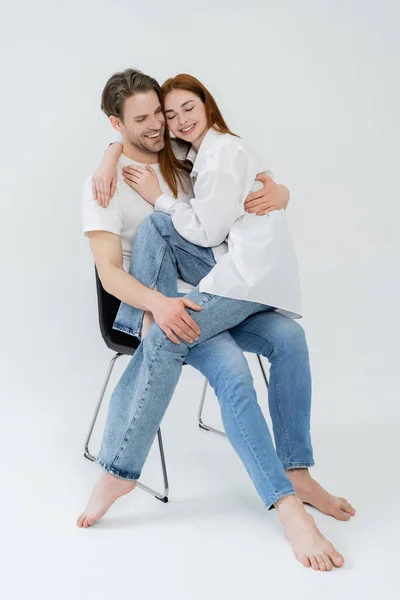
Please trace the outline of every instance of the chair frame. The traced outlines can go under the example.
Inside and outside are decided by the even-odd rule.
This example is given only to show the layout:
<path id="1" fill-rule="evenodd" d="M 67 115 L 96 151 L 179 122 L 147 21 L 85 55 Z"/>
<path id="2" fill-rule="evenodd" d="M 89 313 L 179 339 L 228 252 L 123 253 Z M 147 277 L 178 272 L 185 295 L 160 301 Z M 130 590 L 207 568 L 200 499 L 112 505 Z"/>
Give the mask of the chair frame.
<path id="1" fill-rule="evenodd" d="M 94 428 L 108 385 L 113 369 L 118 358 L 124 354 L 120 352 L 116 352 L 110 362 L 102 388 L 100 393 L 86 438 L 84 452 L 84 457 L 92 462 L 96 462 L 96 458 L 89 450 L 89 445 Z M 146 485 L 137 480 L 137 486 L 164 503 L 168 503 L 169 485 L 166 464 L 161 432 L 161 426 L 157 433 L 164 487 L 163 491 L 160 492 Z M 198 424 L 201 429 L 226 437 L 228 437 L 224 431 L 206 424 L 202 421 L 202 416 L 208 384 L 208 381 L 205 377 L 198 413 Z M 268 391 L 269 384 L 267 376 L 260 355 L 256 356 Z"/>

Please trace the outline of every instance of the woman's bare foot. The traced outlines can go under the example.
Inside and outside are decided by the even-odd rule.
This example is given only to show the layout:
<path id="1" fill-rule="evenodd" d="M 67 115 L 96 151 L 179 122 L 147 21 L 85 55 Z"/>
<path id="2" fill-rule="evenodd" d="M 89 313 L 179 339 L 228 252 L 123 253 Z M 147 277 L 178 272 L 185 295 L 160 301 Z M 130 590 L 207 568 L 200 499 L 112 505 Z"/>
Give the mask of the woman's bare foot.
<path id="1" fill-rule="evenodd" d="M 104 471 L 103 470 L 93 489 L 86 509 L 78 518 L 76 522 L 77 526 L 85 528 L 91 525 L 96 521 L 103 517 L 112 504 L 120 497 L 129 493 L 136 487 L 136 481 L 130 481 L 116 477 Z"/>
<path id="2" fill-rule="evenodd" d="M 294 495 L 289 495 L 278 501 L 275 505 L 280 520 L 284 526 L 285 536 L 288 540 L 297 559 L 306 567 L 311 567 L 315 570 L 327 571 L 331 571 L 333 566 L 340 567 L 344 565 L 344 558 L 334 547 L 321 533 L 317 527 L 312 516 L 308 514 L 304 508 L 302 501 Z"/>
<path id="3" fill-rule="evenodd" d="M 304 502 L 313 506 L 325 514 L 342 521 L 348 521 L 351 517 L 355 515 L 355 510 L 346 499 L 332 495 L 326 490 L 316 481 L 312 478 L 307 468 L 297 469 L 286 471 L 286 475 L 290 480 L 295 490 L 297 496 Z"/>

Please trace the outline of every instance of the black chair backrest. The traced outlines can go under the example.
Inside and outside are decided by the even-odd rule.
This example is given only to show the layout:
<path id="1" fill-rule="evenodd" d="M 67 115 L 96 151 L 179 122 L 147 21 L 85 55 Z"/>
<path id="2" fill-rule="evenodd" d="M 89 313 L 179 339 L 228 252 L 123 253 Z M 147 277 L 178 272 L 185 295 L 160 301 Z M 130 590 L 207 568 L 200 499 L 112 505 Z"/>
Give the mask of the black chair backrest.
<path id="1" fill-rule="evenodd" d="M 107 292 L 103 287 L 99 278 L 96 266 L 95 267 L 96 287 L 97 293 L 99 325 L 103 339 L 108 347 L 112 350 L 123 354 L 132 355 L 140 344 L 139 340 L 135 337 L 112 328 L 113 324 L 120 305 L 120 300 Z"/>

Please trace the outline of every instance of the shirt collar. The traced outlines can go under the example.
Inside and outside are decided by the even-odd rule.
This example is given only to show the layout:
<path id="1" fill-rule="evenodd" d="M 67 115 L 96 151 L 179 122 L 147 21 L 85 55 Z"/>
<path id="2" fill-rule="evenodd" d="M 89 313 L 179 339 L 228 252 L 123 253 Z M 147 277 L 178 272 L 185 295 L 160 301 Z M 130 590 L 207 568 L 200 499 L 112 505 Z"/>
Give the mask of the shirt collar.
<path id="1" fill-rule="evenodd" d="M 224 134 L 221 133 L 212 128 L 210 128 L 206 134 L 202 142 L 198 151 L 192 146 L 191 147 L 187 155 L 187 159 L 192 162 L 193 166 L 193 171 L 196 171 L 196 163 L 205 156 L 204 155 L 213 143 L 216 137 Z"/>

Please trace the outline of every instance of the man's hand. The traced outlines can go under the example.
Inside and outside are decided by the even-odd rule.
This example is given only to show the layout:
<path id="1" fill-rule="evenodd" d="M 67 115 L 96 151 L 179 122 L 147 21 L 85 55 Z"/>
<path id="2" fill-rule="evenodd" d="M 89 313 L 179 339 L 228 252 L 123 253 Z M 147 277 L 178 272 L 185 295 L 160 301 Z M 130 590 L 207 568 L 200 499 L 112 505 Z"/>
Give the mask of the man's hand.
<path id="1" fill-rule="evenodd" d="M 177 336 L 178 336 L 188 343 L 192 343 L 198 340 L 200 332 L 200 328 L 187 312 L 185 307 L 198 311 L 203 310 L 200 306 L 192 301 L 184 297 L 180 298 L 170 298 L 159 294 L 149 307 L 157 324 L 172 342 L 178 344 L 182 343 Z"/>
<path id="2" fill-rule="evenodd" d="M 139 193 L 142 198 L 154 206 L 156 199 L 162 194 L 157 175 L 153 169 L 148 164 L 145 168 L 138 166 L 130 165 L 123 168 L 122 172 L 125 183 L 126 183 Z"/>
<path id="3" fill-rule="evenodd" d="M 244 207 L 247 213 L 254 213 L 259 216 L 265 215 L 275 210 L 280 210 L 287 207 L 290 195 L 289 189 L 284 186 L 276 184 L 270 176 L 260 173 L 262 174 L 257 175 L 256 180 L 263 182 L 263 188 L 248 195 L 245 201 Z"/>

